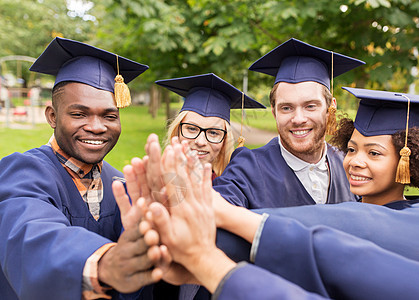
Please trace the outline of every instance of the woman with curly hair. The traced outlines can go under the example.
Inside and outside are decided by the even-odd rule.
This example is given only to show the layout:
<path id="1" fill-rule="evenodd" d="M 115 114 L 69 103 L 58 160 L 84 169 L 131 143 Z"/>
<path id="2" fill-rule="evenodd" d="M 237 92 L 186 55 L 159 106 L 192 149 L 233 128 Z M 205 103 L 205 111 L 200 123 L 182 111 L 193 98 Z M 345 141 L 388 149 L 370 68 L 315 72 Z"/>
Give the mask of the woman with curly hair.
<path id="1" fill-rule="evenodd" d="M 213 171 L 213 178 L 220 175 L 230 161 L 230 157 L 234 149 L 234 139 L 232 130 L 230 124 L 230 109 L 241 108 L 264 108 L 266 107 L 246 95 L 213 73 L 200 75 L 156 81 L 157 84 L 166 88 L 184 97 L 185 101 L 179 113 L 170 124 L 167 135 L 166 146 L 174 136 L 178 136 L 180 141 L 187 140 L 191 149 L 197 153 L 199 159 L 202 164 L 211 163 Z"/>
<path id="2" fill-rule="evenodd" d="M 355 122 L 347 118 L 340 119 L 338 130 L 330 142 L 338 148 L 346 153 L 343 163 L 350 185 L 351 192 L 362 197 L 362 202 L 374 204 L 383 205 L 406 199 L 403 194 L 406 185 L 414 187 L 419 187 L 419 96 L 398 93 L 351 88 L 343 88 L 361 99 Z"/>

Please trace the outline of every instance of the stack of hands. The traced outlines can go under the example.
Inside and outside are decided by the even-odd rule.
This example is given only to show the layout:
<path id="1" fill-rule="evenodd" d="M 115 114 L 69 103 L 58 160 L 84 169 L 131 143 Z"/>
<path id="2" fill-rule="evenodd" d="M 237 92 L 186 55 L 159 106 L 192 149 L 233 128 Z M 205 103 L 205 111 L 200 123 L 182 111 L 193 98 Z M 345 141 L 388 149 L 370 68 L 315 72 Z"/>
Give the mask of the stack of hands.
<path id="1" fill-rule="evenodd" d="M 123 169 L 128 195 L 122 182 L 117 181 L 113 182 L 113 191 L 121 212 L 121 218 L 125 230 L 116 245 L 103 256 L 98 265 L 99 280 L 122 292 L 132 292 L 145 285 L 163 279 L 169 283 L 177 285 L 189 283 L 204 285 L 212 294 L 222 279 L 236 264 L 217 248 L 215 243 L 217 227 L 222 227 L 237 234 L 243 226 L 238 226 L 235 221 L 242 217 L 241 213 L 246 214 L 247 210 L 230 205 L 216 192 L 212 189 L 212 172 L 210 164 L 203 166 L 193 151 L 185 144 L 181 144 L 176 137 L 172 139 L 172 144 L 166 147 L 162 155 L 157 135 L 153 134 L 148 137 L 146 148 L 147 155 L 143 159 L 135 158 Z M 248 229 L 240 235 L 251 242 L 261 217 L 252 213 L 255 223 L 254 231 Z"/>

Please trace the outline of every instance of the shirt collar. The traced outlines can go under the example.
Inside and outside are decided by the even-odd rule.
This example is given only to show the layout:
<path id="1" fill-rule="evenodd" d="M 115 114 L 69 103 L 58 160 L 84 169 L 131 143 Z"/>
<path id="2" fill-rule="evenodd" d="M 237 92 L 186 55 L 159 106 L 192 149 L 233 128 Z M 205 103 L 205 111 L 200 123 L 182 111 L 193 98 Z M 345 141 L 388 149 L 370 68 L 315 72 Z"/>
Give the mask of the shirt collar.
<path id="1" fill-rule="evenodd" d="M 278 135 L 278 141 L 281 151 L 283 157 L 285 161 L 290 168 L 295 171 L 295 172 L 300 171 L 310 166 L 314 166 L 316 168 L 323 171 L 327 170 L 326 160 L 327 146 L 326 142 L 323 143 L 325 143 L 325 147 L 321 158 L 318 163 L 312 164 L 304 161 L 297 157 L 291 153 L 282 145 L 280 137 Z"/>
<path id="2" fill-rule="evenodd" d="M 48 144 L 52 149 L 60 162 L 68 168 L 75 173 L 81 178 L 85 177 L 93 168 L 95 166 L 99 167 L 98 168 L 99 172 L 101 172 L 103 161 L 97 164 L 87 164 L 80 161 L 68 155 L 59 147 L 54 135 L 50 138 Z"/>

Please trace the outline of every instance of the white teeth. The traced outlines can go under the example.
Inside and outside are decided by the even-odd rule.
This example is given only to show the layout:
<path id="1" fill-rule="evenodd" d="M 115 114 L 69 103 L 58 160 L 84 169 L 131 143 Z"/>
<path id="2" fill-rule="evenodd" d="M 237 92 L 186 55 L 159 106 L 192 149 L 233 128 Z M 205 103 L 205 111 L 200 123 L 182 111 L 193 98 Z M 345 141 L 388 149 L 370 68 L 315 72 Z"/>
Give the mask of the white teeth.
<path id="1" fill-rule="evenodd" d="M 104 143 L 103 141 L 93 140 L 82 140 L 83 143 L 91 144 L 96 145 L 100 145 Z"/>
<path id="2" fill-rule="evenodd" d="M 351 179 L 357 181 L 367 181 L 371 180 L 371 178 L 359 176 L 350 175 Z"/>
<path id="3" fill-rule="evenodd" d="M 299 135 L 303 135 L 308 133 L 310 131 L 308 130 L 300 130 L 298 131 L 292 131 L 293 134 L 298 136 Z"/>
<path id="4" fill-rule="evenodd" d="M 198 153 L 198 155 L 205 155 L 209 153 L 206 151 L 197 151 Z"/>

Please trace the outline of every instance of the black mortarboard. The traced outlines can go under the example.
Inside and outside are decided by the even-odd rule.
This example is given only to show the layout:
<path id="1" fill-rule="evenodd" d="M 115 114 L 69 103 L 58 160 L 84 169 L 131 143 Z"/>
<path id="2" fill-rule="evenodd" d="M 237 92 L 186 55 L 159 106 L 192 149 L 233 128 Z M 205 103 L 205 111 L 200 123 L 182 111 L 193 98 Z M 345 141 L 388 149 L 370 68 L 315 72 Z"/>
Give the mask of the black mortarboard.
<path id="1" fill-rule="evenodd" d="M 118 74 L 122 75 L 126 83 L 132 80 L 148 69 L 148 66 L 136 62 L 90 45 L 73 40 L 56 37 L 47 47 L 30 68 L 31 71 L 57 76 L 54 86 L 60 82 L 69 81 L 84 83 L 96 88 L 108 91 L 114 93 L 115 79 Z"/>
<path id="2" fill-rule="evenodd" d="M 276 77 L 275 83 L 280 82 L 296 83 L 308 81 L 313 81 L 325 85 L 330 91 L 330 81 L 332 77 L 336 77 L 365 63 L 365 62 L 337 53 L 313 46 L 293 38 L 291 38 L 268 53 L 253 63 L 248 69 L 270 75 Z"/>
<path id="3" fill-rule="evenodd" d="M 185 101 L 181 110 L 193 111 L 205 117 L 211 116 L 220 117 L 230 123 L 230 109 L 235 109 L 242 108 L 242 97 L 244 101 L 243 108 L 266 108 L 265 106 L 249 97 L 229 83 L 212 73 L 207 74 L 156 81 L 155 83 L 172 91 L 184 97 Z"/>

